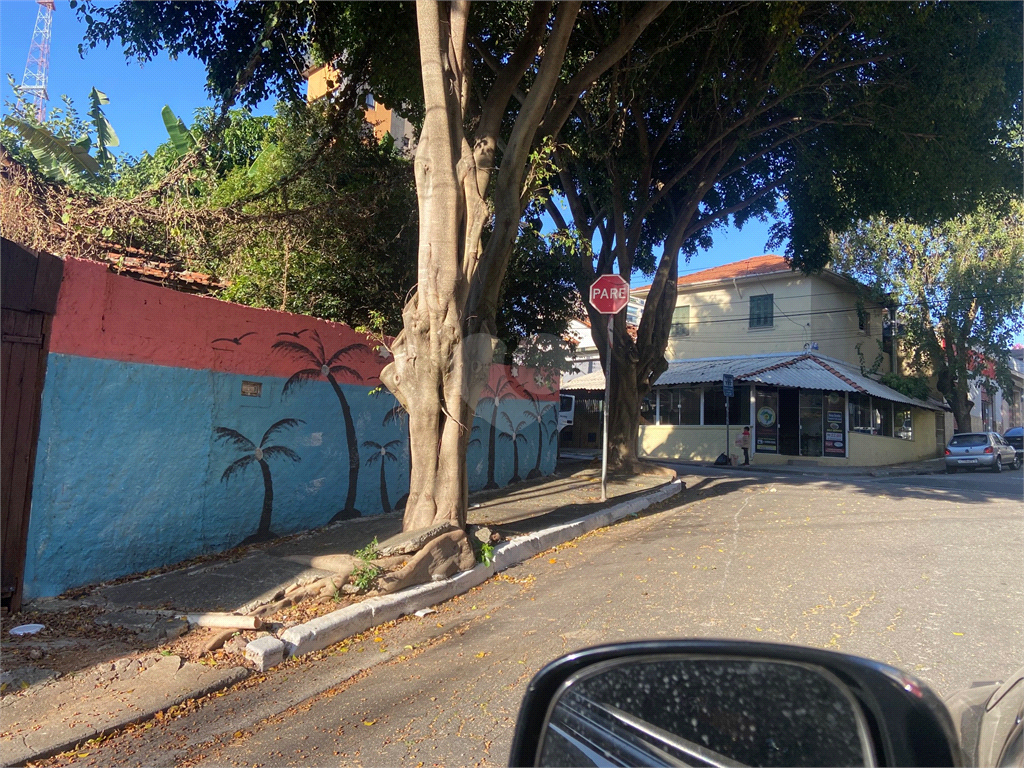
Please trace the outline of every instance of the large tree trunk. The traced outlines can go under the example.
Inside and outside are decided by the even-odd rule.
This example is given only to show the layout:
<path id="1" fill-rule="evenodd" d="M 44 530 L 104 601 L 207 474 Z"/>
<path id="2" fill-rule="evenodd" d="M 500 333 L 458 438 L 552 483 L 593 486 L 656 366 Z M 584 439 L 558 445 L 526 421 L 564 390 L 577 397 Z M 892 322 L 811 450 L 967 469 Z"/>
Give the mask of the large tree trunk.
<path id="1" fill-rule="evenodd" d="M 404 327 L 393 346 L 394 361 L 380 374 L 383 381 L 409 412 L 411 464 L 410 489 L 403 524 L 406 530 L 424 527 L 443 519 L 464 527 L 468 495 L 468 481 L 465 456 L 475 406 L 488 371 L 494 344 L 485 338 L 466 343 L 463 332 L 468 267 L 476 263 L 487 210 L 473 170 L 474 157 L 463 131 L 464 105 L 469 85 L 466 31 L 469 3 L 459 2 L 446 6 L 420 0 L 417 11 L 426 114 L 414 162 L 419 208 L 418 284 L 403 312 Z"/>
<path id="2" fill-rule="evenodd" d="M 945 398 L 953 413 L 956 432 L 972 432 L 972 420 L 971 413 L 974 403 L 970 400 L 968 363 L 970 351 L 969 336 L 974 320 L 973 311 L 966 323 L 961 328 L 948 317 L 943 317 L 940 323 L 941 337 L 935 336 L 929 340 L 928 346 L 933 351 L 933 359 L 939 361 L 936 373 L 936 388 Z"/>
<path id="3" fill-rule="evenodd" d="M 641 32 L 664 8 L 666 3 L 646 3 L 621 30 L 619 36 L 584 65 L 568 82 L 559 82 L 565 54 L 581 3 L 561 1 L 551 20 L 551 3 L 539 2 L 531 6 L 528 26 L 511 57 L 492 62 L 496 74 L 478 117 L 472 143 L 466 135 L 468 105 L 473 89 L 467 30 L 470 8 L 468 0 L 441 3 L 419 0 L 416 5 L 425 114 L 414 163 L 419 209 L 418 283 L 403 312 L 404 327 L 391 348 L 395 359 L 381 372 L 381 380 L 409 411 L 411 460 L 410 491 L 403 524 L 406 531 L 444 520 L 465 527 L 468 497 L 466 453 L 473 416 L 494 355 L 498 297 L 525 204 L 525 178 L 537 138 L 557 135 L 580 95 L 607 68 L 625 54 Z M 491 194 L 491 177 L 508 105 L 528 69 L 534 73 L 504 146 L 495 182 L 492 233 L 483 252 L 480 236 L 491 215 L 485 196 Z"/>
<path id="4" fill-rule="evenodd" d="M 953 414 L 956 432 L 972 432 L 972 420 L 971 413 L 974 404 L 970 399 L 966 380 L 961 380 L 952 373 L 947 366 L 938 373 L 936 387 L 946 400 Z"/>

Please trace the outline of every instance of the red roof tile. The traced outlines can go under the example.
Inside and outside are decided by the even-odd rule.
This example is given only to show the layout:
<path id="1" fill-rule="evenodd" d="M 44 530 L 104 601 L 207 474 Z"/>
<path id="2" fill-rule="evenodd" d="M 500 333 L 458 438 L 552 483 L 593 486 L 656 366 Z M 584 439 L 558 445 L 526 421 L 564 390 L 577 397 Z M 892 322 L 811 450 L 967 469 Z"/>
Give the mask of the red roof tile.
<path id="1" fill-rule="evenodd" d="M 676 285 L 681 286 L 725 280 L 790 271 L 789 263 L 783 256 L 772 254 L 767 254 L 704 270 L 680 277 Z M 652 286 L 648 285 L 633 289 L 637 291 L 648 290 Z"/>
<path id="2" fill-rule="evenodd" d="M 789 263 L 783 256 L 768 254 L 704 270 L 678 278 L 678 285 L 683 285 L 759 275 L 790 271 Z"/>

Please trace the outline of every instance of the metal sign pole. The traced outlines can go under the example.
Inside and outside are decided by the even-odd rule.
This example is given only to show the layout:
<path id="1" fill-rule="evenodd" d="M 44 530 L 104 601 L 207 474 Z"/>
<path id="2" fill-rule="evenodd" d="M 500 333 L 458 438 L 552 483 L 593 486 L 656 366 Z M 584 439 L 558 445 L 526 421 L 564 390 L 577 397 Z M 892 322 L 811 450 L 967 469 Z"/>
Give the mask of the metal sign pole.
<path id="1" fill-rule="evenodd" d="M 605 397 L 604 406 L 603 443 L 601 486 L 601 501 L 607 501 L 607 466 L 608 456 L 610 389 L 612 374 L 613 346 L 613 336 L 614 314 L 609 314 L 608 319 L 608 333 L 607 356 Z"/>
<path id="2" fill-rule="evenodd" d="M 730 466 L 731 464 L 731 458 L 730 427 L 729 415 L 730 397 L 726 396 L 725 400 L 726 414 L 726 423 L 725 421 L 726 429 L 726 455 L 730 457 Z"/>
<path id="3" fill-rule="evenodd" d="M 726 446 L 725 455 L 728 459 L 728 465 L 732 464 L 731 458 L 730 427 L 729 415 L 731 398 L 735 395 L 734 388 L 734 378 L 732 374 L 723 374 L 722 381 L 722 386 L 725 404 Z"/>
<path id="4" fill-rule="evenodd" d="M 629 285 L 620 275 L 606 274 L 598 277 L 590 286 L 590 304 L 598 313 L 608 316 L 608 333 L 605 372 L 606 384 L 605 388 L 601 483 L 601 501 L 607 501 L 607 476 L 610 398 L 612 373 L 614 316 L 625 308 L 629 299 Z"/>

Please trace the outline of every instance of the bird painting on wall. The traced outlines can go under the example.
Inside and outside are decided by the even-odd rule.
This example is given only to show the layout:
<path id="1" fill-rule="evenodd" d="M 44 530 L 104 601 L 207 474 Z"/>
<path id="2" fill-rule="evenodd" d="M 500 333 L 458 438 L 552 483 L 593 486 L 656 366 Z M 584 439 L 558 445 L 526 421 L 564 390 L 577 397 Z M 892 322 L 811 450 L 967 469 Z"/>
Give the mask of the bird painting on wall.
<path id="1" fill-rule="evenodd" d="M 215 344 L 219 342 L 228 342 L 241 347 L 241 340 L 256 333 L 254 330 L 233 338 L 224 337 L 215 339 L 210 344 Z"/>

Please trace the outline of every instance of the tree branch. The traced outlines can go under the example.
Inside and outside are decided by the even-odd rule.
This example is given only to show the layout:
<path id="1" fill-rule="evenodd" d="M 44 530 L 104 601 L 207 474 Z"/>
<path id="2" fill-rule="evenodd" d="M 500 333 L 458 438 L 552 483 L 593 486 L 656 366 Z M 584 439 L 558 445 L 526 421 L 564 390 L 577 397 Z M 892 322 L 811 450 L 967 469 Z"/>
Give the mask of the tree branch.
<path id="1" fill-rule="evenodd" d="M 582 93 L 590 87 L 607 69 L 624 56 L 647 26 L 669 6 L 670 2 L 649 2 L 642 5 L 641 9 L 622 29 L 618 37 L 589 62 L 559 92 L 554 103 L 542 122 L 539 131 L 542 136 L 556 136 L 573 110 Z"/>

